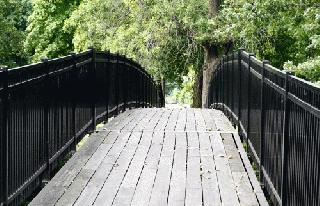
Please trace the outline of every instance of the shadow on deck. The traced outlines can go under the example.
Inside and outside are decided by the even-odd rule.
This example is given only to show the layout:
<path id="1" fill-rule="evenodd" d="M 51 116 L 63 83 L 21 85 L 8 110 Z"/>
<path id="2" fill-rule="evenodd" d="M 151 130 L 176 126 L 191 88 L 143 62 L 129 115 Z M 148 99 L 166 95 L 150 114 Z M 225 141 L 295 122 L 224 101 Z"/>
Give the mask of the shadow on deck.
<path id="1" fill-rule="evenodd" d="M 233 205 L 268 205 L 244 150 L 238 135 L 228 120 L 221 111 L 208 109 L 137 109 L 126 111 L 114 119 L 103 128 L 91 135 L 89 139 L 82 147 L 66 164 L 32 202 L 30 205 L 133 205 L 139 206 L 144 205 Z"/>

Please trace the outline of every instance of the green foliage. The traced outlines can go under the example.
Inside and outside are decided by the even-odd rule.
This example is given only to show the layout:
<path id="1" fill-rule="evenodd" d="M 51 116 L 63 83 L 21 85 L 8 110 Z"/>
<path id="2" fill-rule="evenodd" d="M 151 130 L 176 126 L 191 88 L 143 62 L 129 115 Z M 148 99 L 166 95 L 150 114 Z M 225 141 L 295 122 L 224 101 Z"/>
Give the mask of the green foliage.
<path id="1" fill-rule="evenodd" d="M 285 63 L 285 66 L 286 70 L 293 71 L 295 75 L 301 78 L 303 78 L 313 82 L 320 83 L 320 56 L 319 56 L 315 58 L 299 64 L 297 66 L 293 64 L 294 63 L 290 61 Z"/>
<path id="2" fill-rule="evenodd" d="M 211 41 L 217 41 L 217 39 L 223 42 L 229 39 L 234 42 L 235 48 L 242 47 L 251 52 L 255 52 L 259 58 L 270 60 L 273 65 L 281 69 L 289 66 L 291 70 L 295 70 L 298 76 L 313 81 L 320 81 L 319 73 L 320 41 L 320 8 L 317 0 L 296 1 L 278 0 L 252 1 L 239 1 L 235 2 L 230 0 L 225 2 L 219 15 L 214 21 L 218 28 L 213 30 L 215 34 L 208 33 L 207 38 Z"/>
<path id="3" fill-rule="evenodd" d="M 182 76 L 187 75 L 188 71 L 187 67 L 193 66 L 197 69 L 201 69 L 203 61 L 203 52 L 200 44 L 196 40 L 194 36 L 196 33 L 196 22 L 204 18 L 207 14 L 207 0 L 202 0 L 198 1 L 192 0 L 161 1 L 147 0 L 143 1 L 133 0 L 121 0 L 117 1 L 107 0 L 83 0 L 78 9 L 74 11 L 70 18 L 66 21 L 65 30 L 74 30 L 75 34 L 73 39 L 73 43 L 77 51 L 85 50 L 90 45 L 102 50 L 109 50 L 127 55 L 139 62 L 157 77 L 165 77 L 167 81 L 182 83 L 183 81 Z"/>
<path id="4" fill-rule="evenodd" d="M 192 105 L 193 87 L 195 79 L 195 73 L 193 68 L 191 67 L 190 66 L 189 71 L 187 76 L 183 76 L 183 83 L 179 86 L 172 89 L 171 88 L 166 98 L 169 103 L 177 103 L 181 105 Z"/>
<path id="5" fill-rule="evenodd" d="M 213 44 L 222 48 L 228 43 L 233 43 L 235 49 L 243 47 L 252 52 L 256 53 L 259 58 L 269 59 L 274 66 L 295 70 L 298 76 L 313 81 L 319 81 L 320 31 L 320 9 L 317 5 L 318 0 L 295 1 L 281 0 L 266 0 L 262 1 L 246 0 L 224 0 L 218 15 L 212 18 L 208 18 L 208 12 L 209 0 L 71 0 L 67 1 L 59 0 L 33 0 L 33 11 L 28 20 L 27 38 L 25 44 L 25 49 L 32 58 L 32 61 L 37 61 L 41 56 L 56 57 L 64 55 L 73 50 L 82 51 L 91 46 L 101 50 L 108 50 L 124 54 L 139 62 L 157 78 L 163 77 L 169 82 L 174 82 L 183 90 L 190 91 L 190 83 L 186 84 L 184 79 L 190 72 L 191 67 L 194 73 L 201 72 L 204 60 L 204 46 Z"/>
<path id="6" fill-rule="evenodd" d="M 26 26 L 26 19 L 29 14 L 31 10 L 30 2 L 27 0 L 2 0 L 0 3 L 0 65 L 6 65 L 12 67 L 19 65 L 26 64 L 26 56 L 23 51 L 23 44 L 25 37 L 24 31 Z"/>
<path id="7" fill-rule="evenodd" d="M 25 50 L 31 58 L 31 61 L 38 61 L 42 56 L 46 56 L 50 58 L 57 57 L 64 55 L 73 50 L 73 46 L 72 42 L 73 36 L 73 30 L 65 30 L 64 28 L 65 22 L 70 16 L 73 10 L 77 8 L 77 6 L 80 2 L 80 0 L 32 0 L 33 7 L 33 11 L 28 20 L 28 24 L 27 31 L 28 34 L 25 43 Z"/>

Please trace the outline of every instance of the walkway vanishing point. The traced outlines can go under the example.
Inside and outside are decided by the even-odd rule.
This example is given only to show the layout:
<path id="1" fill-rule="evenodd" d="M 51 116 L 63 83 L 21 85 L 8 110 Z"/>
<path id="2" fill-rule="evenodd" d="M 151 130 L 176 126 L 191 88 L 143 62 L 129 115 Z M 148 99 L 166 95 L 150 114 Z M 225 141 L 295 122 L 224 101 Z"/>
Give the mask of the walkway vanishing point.
<path id="1" fill-rule="evenodd" d="M 53 178 L 31 203 L 30 205 L 59 205 L 63 206 L 70 205 L 134 205 L 138 206 L 147 205 L 222 205 L 226 206 L 247 205 L 268 205 L 244 150 L 237 132 L 223 113 L 219 110 L 207 109 L 179 109 L 157 108 L 144 108 L 125 111 L 90 136 L 86 142 Z"/>

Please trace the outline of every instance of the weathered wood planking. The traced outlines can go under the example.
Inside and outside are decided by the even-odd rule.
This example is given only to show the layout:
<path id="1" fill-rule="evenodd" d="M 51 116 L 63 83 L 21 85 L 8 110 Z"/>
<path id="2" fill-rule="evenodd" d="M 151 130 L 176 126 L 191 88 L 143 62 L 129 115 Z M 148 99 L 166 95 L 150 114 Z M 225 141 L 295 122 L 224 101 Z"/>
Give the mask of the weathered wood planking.
<path id="1" fill-rule="evenodd" d="M 221 111 L 206 109 L 165 109 L 146 108 L 126 111 L 115 118 L 99 131 L 91 136 L 81 149 L 75 154 L 31 203 L 30 205 L 114 205 L 120 206 L 133 205 L 139 206 L 144 205 L 160 206 L 165 205 L 180 206 L 184 205 L 197 206 L 248 205 L 252 206 L 261 204 L 265 206 L 265 200 L 261 188 L 257 187 L 257 181 L 253 180 L 252 169 L 244 155 L 242 146 L 239 142 L 239 137 L 234 134 L 235 130 Z"/>

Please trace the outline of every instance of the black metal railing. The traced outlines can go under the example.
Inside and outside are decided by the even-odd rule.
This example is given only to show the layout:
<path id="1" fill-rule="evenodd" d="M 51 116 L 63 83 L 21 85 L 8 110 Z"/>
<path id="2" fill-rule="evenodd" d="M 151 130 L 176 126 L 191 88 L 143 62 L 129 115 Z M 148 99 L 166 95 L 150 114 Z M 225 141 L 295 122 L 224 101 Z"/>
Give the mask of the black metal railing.
<path id="1" fill-rule="evenodd" d="M 307 82 L 296 77 L 287 72 L 281 71 L 273 67 L 266 61 L 262 62 L 256 59 L 254 55 L 241 50 L 223 58 L 214 74 L 210 88 L 208 104 L 215 108 L 222 109 L 238 128 L 249 153 L 257 166 L 261 184 L 275 205 L 320 205 L 320 105 L 320 89 Z"/>
<path id="2" fill-rule="evenodd" d="M 127 108 L 148 107 L 162 107 L 164 103 L 164 97 L 160 87 L 155 83 L 150 75 L 135 62 L 120 55 L 116 55 L 109 52 L 96 52 L 93 48 L 85 52 L 71 55 L 62 58 L 50 60 L 43 59 L 41 63 L 34 64 L 12 69 L 2 68 L 0 72 L 0 181 L 0 205 L 17 205 L 39 188 L 44 180 L 49 180 L 59 167 L 62 160 L 64 160 L 70 152 L 75 150 L 77 144 L 86 133 L 94 131 L 97 123 L 107 121 L 109 117 L 114 116 Z"/>

